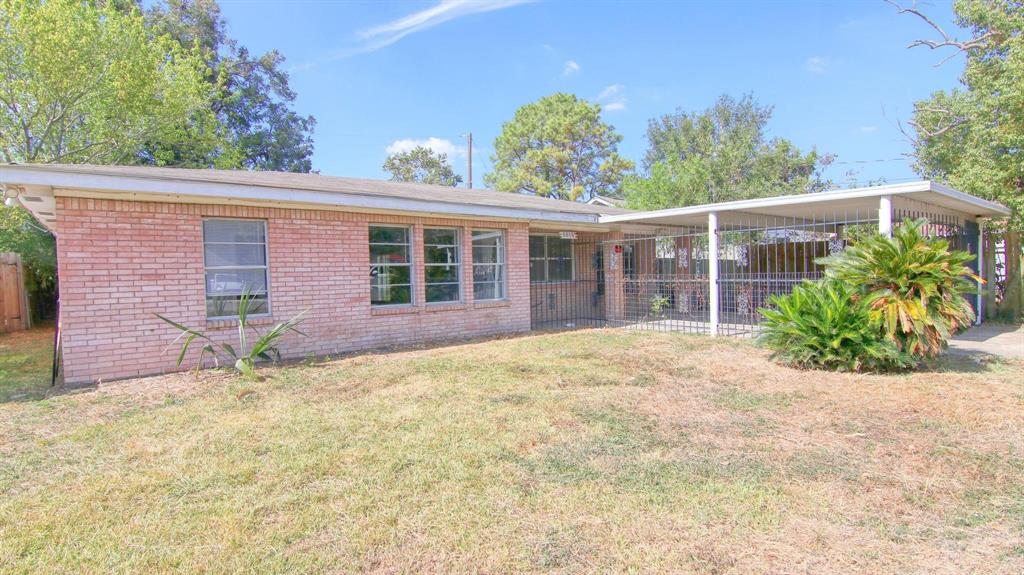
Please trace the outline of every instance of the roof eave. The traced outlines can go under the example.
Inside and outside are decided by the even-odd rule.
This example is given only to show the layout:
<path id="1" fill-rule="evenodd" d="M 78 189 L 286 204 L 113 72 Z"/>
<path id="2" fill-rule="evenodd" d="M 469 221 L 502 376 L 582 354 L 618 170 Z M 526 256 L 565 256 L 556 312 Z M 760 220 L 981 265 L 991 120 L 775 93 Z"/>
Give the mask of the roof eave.
<path id="1" fill-rule="evenodd" d="M 761 208 L 783 207 L 789 205 L 796 205 L 845 201 L 891 195 L 895 196 L 926 192 L 933 192 L 968 204 L 977 208 L 978 212 L 972 215 L 991 217 L 1010 216 L 1010 210 L 1000 204 L 979 198 L 931 181 L 920 181 L 911 183 L 804 194 L 736 201 L 634 213 L 602 216 L 598 219 L 602 223 L 642 222 L 648 220 L 690 216 L 713 213 L 752 211 Z"/>
<path id="2" fill-rule="evenodd" d="M 575 213 L 556 211 L 380 196 L 365 194 L 320 191 L 218 182 L 204 182 L 135 176 L 125 176 L 62 171 L 47 171 L 36 166 L 25 169 L 17 165 L 4 166 L 0 184 L 20 186 L 43 186 L 58 190 L 81 190 L 104 193 L 127 199 L 176 201 L 222 199 L 229 201 L 262 202 L 312 208 L 319 206 L 373 210 L 439 214 L 458 216 L 591 224 L 598 224 L 599 214 Z"/>

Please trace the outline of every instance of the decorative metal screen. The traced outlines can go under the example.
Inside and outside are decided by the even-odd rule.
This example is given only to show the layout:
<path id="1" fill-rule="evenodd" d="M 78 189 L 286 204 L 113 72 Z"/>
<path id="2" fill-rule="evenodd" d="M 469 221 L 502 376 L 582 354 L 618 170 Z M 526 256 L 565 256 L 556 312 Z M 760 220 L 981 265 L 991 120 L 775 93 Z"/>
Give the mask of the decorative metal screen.
<path id="1" fill-rule="evenodd" d="M 878 233 L 878 210 L 854 210 L 807 218 L 797 218 L 730 212 L 719 215 L 717 254 L 710 254 L 707 227 L 658 229 L 657 233 L 628 235 L 622 239 L 602 240 L 596 236 L 572 241 L 572 274 L 557 274 L 558 281 L 551 281 L 552 273 L 539 271 L 550 265 L 552 247 L 538 238 L 533 240 L 531 274 L 532 322 L 534 329 L 570 329 L 583 327 L 620 326 L 636 329 L 706 333 L 712 332 L 710 264 L 712 256 L 718 259 L 718 335 L 755 336 L 764 317 L 760 310 L 771 306 L 772 295 L 789 294 L 798 283 L 821 278 L 825 269 L 820 259 L 840 252 L 860 238 Z M 896 209 L 893 214 L 893 225 L 902 225 L 903 218 L 928 218 L 928 235 L 948 238 L 952 248 L 977 252 L 977 225 L 944 213 Z M 564 247 L 557 252 L 564 259 Z"/>
<path id="2" fill-rule="evenodd" d="M 537 233 L 531 236 L 531 327 L 536 330 L 559 330 L 589 327 L 600 327 L 606 325 L 605 304 L 605 266 L 601 242 L 595 237 L 582 234 L 576 239 L 562 239 L 555 235 Z"/>

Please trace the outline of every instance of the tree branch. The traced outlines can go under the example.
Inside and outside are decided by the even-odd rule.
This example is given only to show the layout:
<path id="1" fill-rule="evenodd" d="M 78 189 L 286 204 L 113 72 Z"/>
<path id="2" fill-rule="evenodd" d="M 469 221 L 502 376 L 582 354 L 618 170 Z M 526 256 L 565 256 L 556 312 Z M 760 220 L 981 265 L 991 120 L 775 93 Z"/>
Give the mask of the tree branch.
<path id="1" fill-rule="evenodd" d="M 911 7 L 905 7 L 895 0 L 885 0 L 896 8 L 898 14 L 910 14 L 916 16 L 927 24 L 942 37 L 942 41 L 918 39 L 908 44 L 907 48 L 912 48 L 920 46 L 925 46 L 933 50 L 948 47 L 956 48 L 955 52 L 935 65 L 935 67 L 941 66 L 962 52 L 968 52 L 974 49 L 983 48 L 987 46 L 990 38 L 994 35 L 994 31 L 989 31 L 975 38 L 965 41 L 960 41 L 946 33 L 935 21 L 917 9 L 917 1 L 913 0 Z"/>

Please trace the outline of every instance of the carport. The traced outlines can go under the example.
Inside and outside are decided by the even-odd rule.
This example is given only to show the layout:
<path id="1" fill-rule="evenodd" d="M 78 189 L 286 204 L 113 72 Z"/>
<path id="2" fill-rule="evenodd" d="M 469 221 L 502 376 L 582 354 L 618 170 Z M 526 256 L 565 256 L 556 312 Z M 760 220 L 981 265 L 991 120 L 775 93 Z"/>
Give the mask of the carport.
<path id="1" fill-rule="evenodd" d="M 606 320 L 609 325 L 721 335 L 755 335 L 761 317 L 757 309 L 766 305 L 773 294 L 787 293 L 799 282 L 820 277 L 823 271 L 816 259 L 843 250 L 861 235 L 879 232 L 887 235 L 906 218 L 927 218 L 929 235 L 948 239 L 952 247 L 975 253 L 974 270 L 983 277 L 992 277 L 993 270 L 983 270 L 982 235 L 985 220 L 1009 215 L 1008 208 L 930 181 L 739 201 L 651 211 L 601 216 L 600 223 L 625 226 L 605 243 Z M 984 300 L 979 294 L 974 303 L 980 313 Z"/>

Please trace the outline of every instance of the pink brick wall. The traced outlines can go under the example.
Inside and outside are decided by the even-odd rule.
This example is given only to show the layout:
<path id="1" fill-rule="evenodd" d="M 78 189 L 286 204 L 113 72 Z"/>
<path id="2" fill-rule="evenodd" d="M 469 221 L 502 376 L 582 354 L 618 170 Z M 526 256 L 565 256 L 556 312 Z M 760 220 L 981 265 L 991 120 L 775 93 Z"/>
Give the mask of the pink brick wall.
<path id="1" fill-rule="evenodd" d="M 178 333 L 153 315 L 158 312 L 188 326 L 204 329 L 234 343 L 235 325 L 231 322 L 205 320 L 202 221 L 204 217 L 253 218 L 267 220 L 272 319 L 261 323 L 268 324 L 284 320 L 309 307 L 310 311 L 301 329 L 310 337 L 289 336 L 281 348 L 286 356 L 334 354 L 369 348 L 449 338 L 526 331 L 530 329 L 528 224 L 378 215 L 345 212 L 82 199 L 57 197 L 57 220 L 63 350 L 65 381 L 76 383 L 174 371 L 175 351 L 167 347 Z M 368 229 L 369 223 L 400 224 L 414 226 L 415 305 L 404 308 L 370 308 Z M 463 229 L 463 303 L 426 305 L 422 277 L 422 227 L 454 227 Z M 507 301 L 473 302 L 471 229 L 506 229 Z"/>

